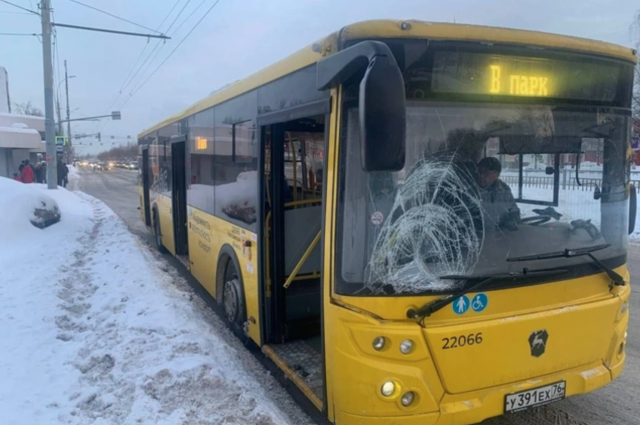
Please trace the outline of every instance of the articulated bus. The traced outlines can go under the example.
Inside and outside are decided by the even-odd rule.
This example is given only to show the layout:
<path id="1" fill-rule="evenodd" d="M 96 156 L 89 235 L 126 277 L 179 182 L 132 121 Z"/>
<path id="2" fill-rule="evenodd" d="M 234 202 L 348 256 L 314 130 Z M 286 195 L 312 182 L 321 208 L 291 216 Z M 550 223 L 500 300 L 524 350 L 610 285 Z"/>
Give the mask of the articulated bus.
<path id="1" fill-rule="evenodd" d="M 596 390 L 618 377 L 624 368 L 631 278 L 626 267 L 628 235 L 635 227 L 636 191 L 630 181 L 630 109 L 635 50 L 580 38 L 500 28 L 412 21 L 371 21 L 350 25 L 247 78 L 214 93 L 139 135 L 141 217 L 154 234 L 159 248 L 176 256 L 215 299 L 235 333 L 252 340 L 332 423 L 343 425 L 390 424 L 470 424 Z"/>

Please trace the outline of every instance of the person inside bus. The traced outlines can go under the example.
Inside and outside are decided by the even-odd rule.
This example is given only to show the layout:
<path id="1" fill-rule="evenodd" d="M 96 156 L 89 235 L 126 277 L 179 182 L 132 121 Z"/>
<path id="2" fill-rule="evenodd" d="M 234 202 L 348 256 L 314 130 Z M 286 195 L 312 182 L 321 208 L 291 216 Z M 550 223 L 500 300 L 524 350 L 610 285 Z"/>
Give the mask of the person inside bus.
<path id="1" fill-rule="evenodd" d="M 520 211 L 515 202 L 513 195 L 509 186 L 500 179 L 501 167 L 500 161 L 494 157 L 484 157 L 478 164 L 478 185 L 480 189 L 481 200 L 487 226 L 495 225 L 493 226 L 513 230 L 517 230 L 517 225 L 520 220 Z"/>

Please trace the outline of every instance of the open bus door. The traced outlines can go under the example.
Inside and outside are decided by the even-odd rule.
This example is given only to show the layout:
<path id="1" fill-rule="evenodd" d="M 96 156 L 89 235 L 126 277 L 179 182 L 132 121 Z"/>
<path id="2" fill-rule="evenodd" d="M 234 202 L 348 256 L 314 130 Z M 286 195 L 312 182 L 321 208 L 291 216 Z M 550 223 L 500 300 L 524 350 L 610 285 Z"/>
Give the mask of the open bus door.
<path id="1" fill-rule="evenodd" d="M 172 213 L 174 232 L 175 254 L 180 260 L 185 260 L 188 255 L 187 222 L 186 177 L 186 136 L 182 135 L 172 139 L 171 142 L 171 177 Z"/>
<path id="2" fill-rule="evenodd" d="M 265 302 L 266 344 L 262 349 L 296 384 L 318 409 L 322 411 L 325 390 L 324 383 L 324 345 L 322 323 L 322 226 L 324 211 L 322 176 L 324 169 L 325 125 L 329 111 L 329 101 L 322 101 L 294 108 L 260 117 L 261 135 L 265 147 L 264 164 L 265 183 L 263 188 L 264 210 L 264 277 L 265 287 L 262 293 L 267 295 Z"/>
<path id="3" fill-rule="evenodd" d="M 142 204 L 143 202 L 142 209 L 144 216 L 144 221 L 146 226 L 149 227 L 151 226 L 150 199 L 150 185 L 149 174 L 150 170 L 149 165 L 149 149 L 147 145 L 142 148 L 142 163 L 140 169 L 141 176 L 142 182 Z"/>

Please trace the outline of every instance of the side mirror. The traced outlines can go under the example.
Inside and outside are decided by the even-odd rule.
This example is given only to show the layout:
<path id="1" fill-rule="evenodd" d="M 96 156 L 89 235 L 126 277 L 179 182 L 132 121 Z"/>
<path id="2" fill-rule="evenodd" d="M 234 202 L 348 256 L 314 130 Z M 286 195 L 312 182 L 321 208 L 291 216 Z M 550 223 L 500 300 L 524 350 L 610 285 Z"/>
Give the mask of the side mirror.
<path id="1" fill-rule="evenodd" d="M 317 90 L 325 90 L 342 84 L 366 66 L 367 68 L 360 83 L 359 108 L 359 119 L 361 143 L 361 158 L 362 168 L 366 171 L 400 171 L 405 165 L 405 149 L 406 119 L 404 81 L 400 70 L 388 45 L 379 41 L 363 41 L 320 60 L 317 64 Z"/>
<path id="2" fill-rule="evenodd" d="M 549 167 L 549 166 L 545 168 L 545 174 L 548 175 L 553 175 L 555 172 L 555 168 L 553 167 Z"/>
<path id="3" fill-rule="evenodd" d="M 404 168 L 405 158 L 406 113 L 404 81 L 397 64 L 389 62 L 388 58 L 379 56 L 372 59 L 360 84 L 359 103 L 359 119 L 361 143 L 361 155 L 362 167 L 364 171 L 398 171 Z"/>
<path id="4" fill-rule="evenodd" d="M 637 206 L 637 196 L 636 189 L 634 185 L 630 183 L 629 186 L 630 190 L 629 203 L 629 222 L 628 233 L 629 235 L 633 233 L 635 229 L 636 220 Z"/>

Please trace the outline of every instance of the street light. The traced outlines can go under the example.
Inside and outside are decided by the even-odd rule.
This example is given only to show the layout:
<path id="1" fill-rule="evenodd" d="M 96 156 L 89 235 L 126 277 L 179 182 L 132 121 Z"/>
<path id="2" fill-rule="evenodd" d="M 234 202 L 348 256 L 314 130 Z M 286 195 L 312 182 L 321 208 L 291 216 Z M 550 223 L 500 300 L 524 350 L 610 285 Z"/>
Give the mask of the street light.
<path id="1" fill-rule="evenodd" d="M 61 80 L 58 85 L 56 91 L 56 93 L 58 93 L 60 88 L 60 86 L 64 81 L 65 80 Z M 67 77 L 68 79 L 75 78 L 77 77 L 75 75 L 71 75 Z"/>
<path id="2" fill-rule="evenodd" d="M 56 89 L 56 102 L 57 106 L 58 124 L 58 134 L 61 135 L 62 133 L 62 124 L 60 107 L 59 98 L 59 93 L 60 85 L 67 80 L 61 80 L 58 85 Z M 77 77 L 74 75 L 72 75 L 67 77 L 67 79 Z"/>

